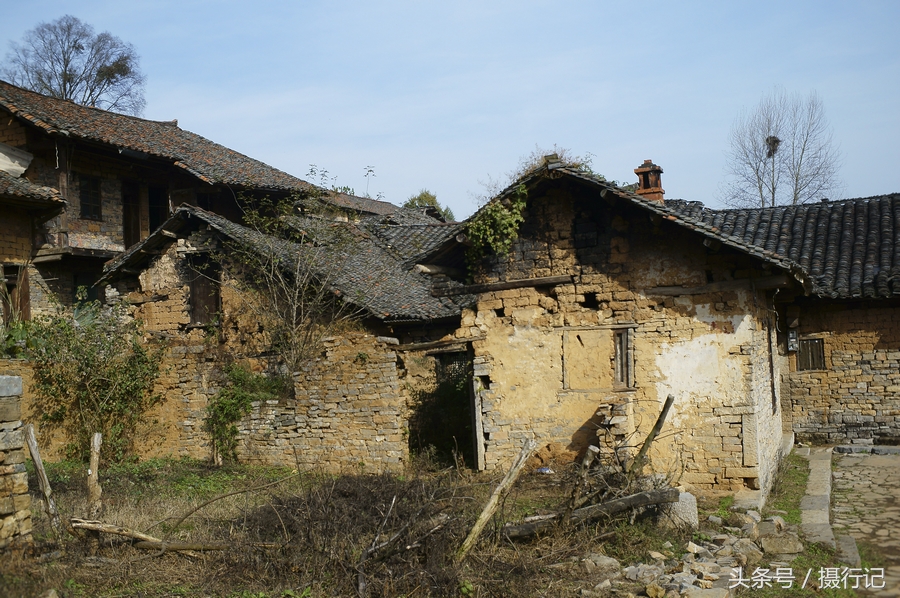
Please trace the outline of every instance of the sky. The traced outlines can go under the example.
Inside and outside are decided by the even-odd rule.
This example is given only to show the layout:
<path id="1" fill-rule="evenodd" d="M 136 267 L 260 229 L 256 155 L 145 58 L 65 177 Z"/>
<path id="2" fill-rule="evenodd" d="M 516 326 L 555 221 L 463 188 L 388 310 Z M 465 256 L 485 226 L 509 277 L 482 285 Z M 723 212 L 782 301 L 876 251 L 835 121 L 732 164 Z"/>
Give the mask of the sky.
<path id="1" fill-rule="evenodd" d="M 136 46 L 147 81 L 145 119 L 178 121 L 181 127 L 312 182 L 334 184 L 399 204 L 426 187 L 460 219 L 477 210 L 491 180 L 504 183 L 524 156 L 556 146 L 592 159 L 592 170 L 624 183 L 636 182 L 633 170 L 647 158 L 662 166 L 666 197 L 701 201 L 710 207 L 722 207 L 729 133 L 736 117 L 778 87 L 789 93 L 819 93 L 841 155 L 842 197 L 863 197 L 900 191 L 900 44 L 896 43 L 900 1 L 613 2 L 475 1 L 436 2 L 268 1 L 118 0 L 32 0 L 5 5 L 0 20 L 0 58 L 29 29 L 69 13 Z M 312 164 L 320 175 L 309 177 Z"/>

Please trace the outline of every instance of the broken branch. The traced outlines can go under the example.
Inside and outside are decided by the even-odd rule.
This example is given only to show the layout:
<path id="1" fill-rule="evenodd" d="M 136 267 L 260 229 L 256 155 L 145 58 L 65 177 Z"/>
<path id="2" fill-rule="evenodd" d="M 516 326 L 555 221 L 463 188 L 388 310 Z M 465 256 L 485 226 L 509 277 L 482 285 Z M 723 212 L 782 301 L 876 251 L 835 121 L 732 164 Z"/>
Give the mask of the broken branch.
<path id="1" fill-rule="evenodd" d="M 39 451 L 34 431 L 33 424 L 27 424 L 24 429 L 25 436 L 31 458 L 37 472 L 40 489 L 44 497 L 44 505 L 57 539 L 59 539 L 61 534 L 61 528 L 60 517 L 56 507 L 55 501 L 52 497 L 52 491 Z"/>
<path id="2" fill-rule="evenodd" d="M 635 508 L 664 503 L 672 503 L 678 501 L 680 493 L 677 488 L 667 488 L 665 489 L 643 492 L 597 505 L 593 505 L 575 510 L 567 521 L 573 523 L 578 523 L 594 520 L 604 516 L 609 516 Z M 503 530 L 504 536 L 509 539 L 530 537 L 555 525 L 560 518 L 560 514 L 556 513 L 553 517 L 519 525 L 507 525 Z"/>
<path id="3" fill-rule="evenodd" d="M 628 471 L 629 475 L 635 473 L 641 466 L 650 446 L 661 430 L 663 426 L 668 413 L 675 399 L 674 395 L 669 394 L 665 402 L 662 410 L 653 428 L 643 444 L 637 456 Z"/>
<path id="4" fill-rule="evenodd" d="M 463 560 L 474 545 L 483 529 L 496 510 L 503 495 L 505 495 L 518 477 L 527 460 L 536 447 L 536 442 L 532 439 L 527 439 L 524 444 L 518 456 L 504 478 L 494 491 L 472 529 L 455 556 L 457 564 Z"/>

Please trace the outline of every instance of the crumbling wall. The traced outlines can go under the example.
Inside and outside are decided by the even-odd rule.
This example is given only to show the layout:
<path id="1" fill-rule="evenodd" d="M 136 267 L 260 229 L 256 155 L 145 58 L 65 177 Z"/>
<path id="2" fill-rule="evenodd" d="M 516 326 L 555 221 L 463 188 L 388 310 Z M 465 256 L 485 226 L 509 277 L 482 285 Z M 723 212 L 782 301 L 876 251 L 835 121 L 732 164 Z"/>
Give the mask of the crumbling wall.
<path id="1" fill-rule="evenodd" d="M 781 439 L 780 412 L 774 412 L 766 317 L 767 296 L 752 290 L 750 283 L 729 292 L 654 296 L 653 288 L 671 286 L 698 287 L 710 282 L 759 276 L 758 265 L 733 251 L 705 248 L 700 237 L 664 221 L 653 222 L 644 211 L 606 201 L 573 187 L 560 185 L 543 192 L 531 192 L 525 222 L 507 257 L 490 259 L 476 282 L 494 282 L 560 275 L 573 275 L 573 283 L 481 293 L 473 310 L 464 311 L 459 335 L 482 339 L 474 341 L 476 401 L 481 417 L 485 468 L 493 468 L 512 460 L 524 438 L 534 436 L 542 444 L 559 443 L 574 456 L 592 442 L 610 449 L 631 446 L 618 454 L 627 460 L 652 427 L 669 392 L 677 397 L 674 408 L 650 455 L 654 466 L 698 487 L 728 489 L 769 486 Z M 626 334 L 628 380 L 615 380 L 615 339 Z"/>
<path id="2" fill-rule="evenodd" d="M 900 444 L 900 308 L 898 301 L 875 301 L 864 303 L 828 302 L 821 300 L 801 306 L 798 331 L 800 339 L 821 338 L 824 346 L 825 368 L 820 370 L 797 371 L 797 354 L 792 353 L 790 358 L 789 397 L 793 429 L 799 440 L 829 444 L 846 442 Z"/>
<path id="3" fill-rule="evenodd" d="M 397 341 L 360 332 L 329 338 L 324 341 L 322 355 L 304 366 L 302 370 L 294 374 L 294 398 L 257 405 L 240 426 L 239 457 L 242 461 L 291 465 L 299 468 L 335 472 L 350 470 L 379 471 L 400 469 L 408 457 L 406 427 L 408 398 L 401 387 L 396 353 L 392 348 Z"/>
<path id="4" fill-rule="evenodd" d="M 22 393 L 22 379 L 17 376 L 0 375 L 0 550 L 16 545 L 30 544 L 32 540 L 31 498 L 28 492 L 28 482 L 25 464 L 25 444 L 20 404 Z"/>

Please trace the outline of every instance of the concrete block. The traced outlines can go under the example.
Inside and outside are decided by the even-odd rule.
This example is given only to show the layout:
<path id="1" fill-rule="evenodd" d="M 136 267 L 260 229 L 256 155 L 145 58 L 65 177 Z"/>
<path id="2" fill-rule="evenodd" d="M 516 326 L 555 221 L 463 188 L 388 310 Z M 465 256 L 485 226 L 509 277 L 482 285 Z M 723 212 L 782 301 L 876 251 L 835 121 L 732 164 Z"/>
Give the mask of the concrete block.
<path id="1" fill-rule="evenodd" d="M 660 522 L 661 526 L 666 527 L 688 528 L 694 530 L 698 529 L 699 525 L 699 519 L 696 499 L 692 494 L 681 491 L 678 502 L 666 504 L 661 507 L 661 513 Z"/>

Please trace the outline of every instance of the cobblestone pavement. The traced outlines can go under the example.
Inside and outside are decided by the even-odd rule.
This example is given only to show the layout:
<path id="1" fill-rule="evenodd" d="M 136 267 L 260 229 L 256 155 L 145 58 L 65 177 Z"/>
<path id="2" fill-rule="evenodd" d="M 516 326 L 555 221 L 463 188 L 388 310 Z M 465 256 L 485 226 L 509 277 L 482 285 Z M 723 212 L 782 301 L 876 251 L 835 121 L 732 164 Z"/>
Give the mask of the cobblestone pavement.
<path id="1" fill-rule="evenodd" d="M 900 597 L 900 454 L 883 455 L 867 454 L 833 454 L 832 524 L 836 534 L 845 533 L 854 537 L 858 544 L 867 544 L 883 555 L 885 563 L 885 588 L 869 594 L 881 597 Z"/>

